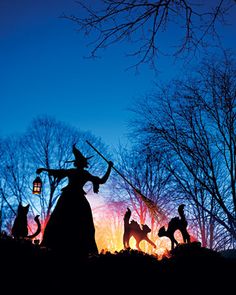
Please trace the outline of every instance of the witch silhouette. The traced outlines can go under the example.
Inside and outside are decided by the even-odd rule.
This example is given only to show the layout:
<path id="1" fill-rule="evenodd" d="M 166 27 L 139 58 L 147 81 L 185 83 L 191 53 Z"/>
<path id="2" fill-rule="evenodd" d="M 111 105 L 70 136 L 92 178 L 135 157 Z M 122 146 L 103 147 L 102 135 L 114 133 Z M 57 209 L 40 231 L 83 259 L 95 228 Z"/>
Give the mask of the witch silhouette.
<path id="1" fill-rule="evenodd" d="M 50 249 L 62 251 L 68 253 L 75 253 L 82 257 L 87 257 L 90 255 L 97 254 L 98 250 L 95 239 L 95 230 L 91 207 L 86 197 L 86 193 L 83 188 L 87 182 L 92 182 L 94 194 L 99 192 L 99 186 L 107 181 L 109 177 L 113 163 L 109 160 L 107 170 L 103 177 L 94 176 L 87 171 L 88 165 L 88 159 L 92 157 L 86 157 L 78 150 L 74 144 L 72 149 L 75 159 L 67 162 L 73 162 L 75 168 L 67 169 L 54 169 L 38 168 L 35 173 L 39 174 L 44 171 L 60 180 L 66 177 L 68 178 L 68 183 L 66 187 L 62 188 L 62 192 L 45 228 L 41 245 Z"/>

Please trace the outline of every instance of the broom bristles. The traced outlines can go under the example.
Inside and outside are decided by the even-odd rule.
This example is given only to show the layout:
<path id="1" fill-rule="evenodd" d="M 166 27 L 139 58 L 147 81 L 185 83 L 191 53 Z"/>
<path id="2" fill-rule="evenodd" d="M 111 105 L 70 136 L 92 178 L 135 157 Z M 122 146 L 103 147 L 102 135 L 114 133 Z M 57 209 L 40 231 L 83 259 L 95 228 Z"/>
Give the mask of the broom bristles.
<path id="1" fill-rule="evenodd" d="M 159 218 L 162 214 L 155 203 L 154 202 L 154 201 L 148 198 L 142 194 L 139 190 L 135 190 L 135 191 L 140 197 L 143 202 L 144 202 L 148 209 L 151 216 L 152 217 L 157 220 L 159 220 Z"/>

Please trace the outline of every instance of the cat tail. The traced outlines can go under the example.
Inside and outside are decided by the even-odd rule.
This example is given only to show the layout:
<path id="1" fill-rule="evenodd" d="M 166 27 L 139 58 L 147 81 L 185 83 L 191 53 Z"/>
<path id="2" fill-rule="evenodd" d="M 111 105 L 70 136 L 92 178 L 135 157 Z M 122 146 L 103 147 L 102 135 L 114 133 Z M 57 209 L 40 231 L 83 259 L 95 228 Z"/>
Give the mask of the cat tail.
<path id="1" fill-rule="evenodd" d="M 186 221 L 186 216 L 185 218 L 184 209 L 185 205 L 183 204 L 181 204 L 178 208 L 178 212 L 180 217 L 182 221 Z"/>
<path id="2" fill-rule="evenodd" d="M 36 229 L 35 233 L 31 234 L 33 235 L 29 235 L 25 238 L 29 239 L 32 239 L 36 237 L 36 236 L 40 234 L 41 230 L 41 224 L 39 220 L 39 215 L 36 215 L 34 219 L 37 225 L 37 229 Z"/>
<path id="3" fill-rule="evenodd" d="M 131 211 L 128 207 L 127 210 L 124 216 L 124 225 L 127 226 L 129 225 L 129 221 L 131 216 Z"/>

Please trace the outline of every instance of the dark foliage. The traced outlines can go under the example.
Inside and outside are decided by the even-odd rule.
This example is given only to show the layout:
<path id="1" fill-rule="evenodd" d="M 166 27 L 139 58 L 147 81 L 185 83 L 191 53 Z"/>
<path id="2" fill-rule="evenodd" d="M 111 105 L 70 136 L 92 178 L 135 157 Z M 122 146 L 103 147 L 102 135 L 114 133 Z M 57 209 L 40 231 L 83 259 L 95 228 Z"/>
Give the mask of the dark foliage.
<path id="1" fill-rule="evenodd" d="M 47 294 L 51 293 L 55 294 L 63 289 L 66 294 L 89 293 L 89 291 L 103 292 L 112 294 L 120 291 L 126 294 L 128 292 L 155 291 L 157 294 L 162 291 L 169 295 L 173 292 L 176 294 L 218 294 L 224 288 L 225 295 L 233 286 L 233 275 L 236 265 L 235 253 L 226 257 L 222 254 L 203 247 L 198 243 L 185 244 L 179 245 L 170 253 L 170 257 L 163 258 L 159 260 L 154 256 L 135 250 L 125 250 L 114 253 L 107 252 L 83 259 L 74 253 L 66 253 L 62 254 L 51 251 L 25 240 L 15 240 L 10 237 L 3 235 L 0 240 L 1 278 L 3 286 L 13 292 L 21 293 Z"/>

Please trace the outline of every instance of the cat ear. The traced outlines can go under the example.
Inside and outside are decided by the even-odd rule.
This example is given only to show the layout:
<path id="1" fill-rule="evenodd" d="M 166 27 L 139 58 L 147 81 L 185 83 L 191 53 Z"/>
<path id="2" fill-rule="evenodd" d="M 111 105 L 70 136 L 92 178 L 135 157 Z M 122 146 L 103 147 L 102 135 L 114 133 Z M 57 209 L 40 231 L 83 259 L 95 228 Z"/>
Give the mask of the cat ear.
<path id="1" fill-rule="evenodd" d="M 24 209 L 28 212 L 29 208 L 29 204 L 28 203 L 25 207 L 24 205 Z"/>

